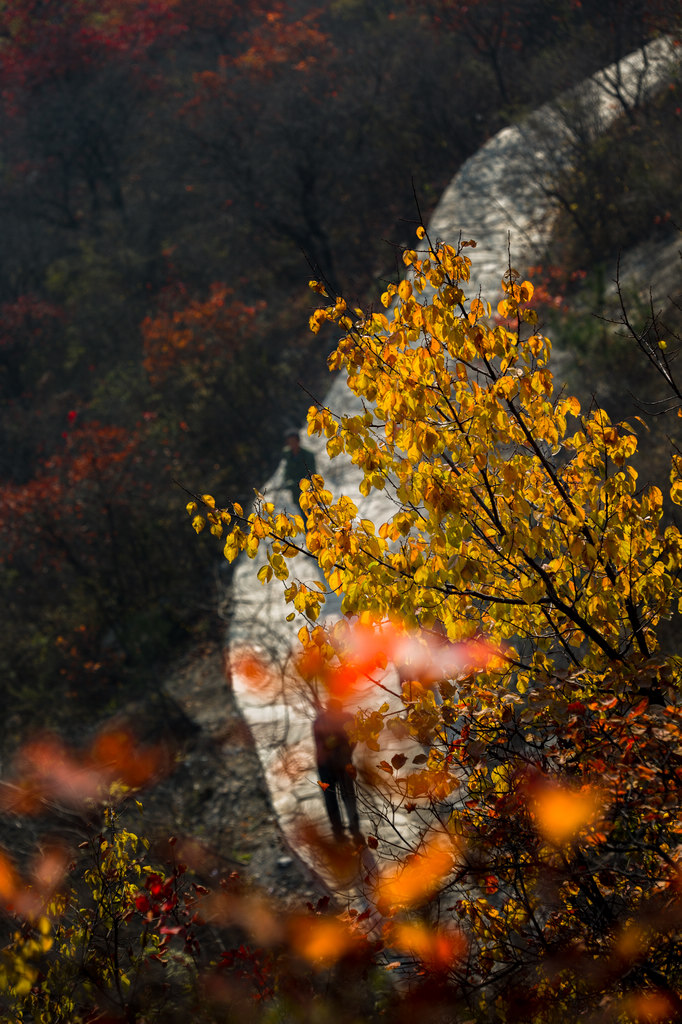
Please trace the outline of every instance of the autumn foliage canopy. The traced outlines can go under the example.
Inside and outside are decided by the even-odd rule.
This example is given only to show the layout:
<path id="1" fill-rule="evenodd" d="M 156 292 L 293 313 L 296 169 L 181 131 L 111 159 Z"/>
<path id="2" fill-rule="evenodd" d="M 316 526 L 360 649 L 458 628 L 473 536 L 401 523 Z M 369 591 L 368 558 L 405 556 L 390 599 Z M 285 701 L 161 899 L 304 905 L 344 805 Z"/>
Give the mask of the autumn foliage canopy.
<path id="1" fill-rule="evenodd" d="M 424 235 L 405 256 L 410 279 L 389 286 L 368 315 L 340 298 L 392 273 L 383 238 L 405 245 L 413 184 L 431 206 L 458 165 L 521 110 L 572 85 L 657 32 L 679 32 L 679 6 L 665 0 L 461 2 L 446 0 L 269 0 L 9 0 L 0 5 L 0 108 L 3 118 L 0 331 L 0 560 L 4 617 L 0 651 L 5 699 L 0 806 L 8 849 L 0 855 L 0 1012 L 7 1021 L 250 1020 L 261 1006 L 267 1019 L 392 1019 L 463 1018 L 664 1020 L 679 1012 L 678 814 L 681 746 L 677 648 L 661 641 L 679 607 L 679 535 L 662 510 L 682 500 L 682 457 L 672 457 L 670 487 L 642 489 L 634 468 L 639 432 L 555 388 L 549 346 L 532 313 L 542 293 L 509 269 L 499 309 L 469 295 L 472 245 L 440 246 Z M 212 578 L 214 537 L 230 563 L 246 551 L 263 582 L 281 582 L 300 636 L 292 659 L 302 688 L 361 706 L 354 725 L 368 846 L 381 865 L 361 887 L 367 911 L 344 915 L 332 900 L 288 913 L 171 841 L 153 850 L 119 814 L 119 803 L 172 768 L 173 754 L 93 720 L 160 686 L 160 660 L 218 620 L 204 582 Z M 334 494 L 321 475 L 304 482 L 303 516 L 288 516 L 262 496 L 246 514 L 244 496 L 275 467 L 283 427 L 308 403 L 296 382 L 319 394 L 330 342 L 340 334 L 329 367 L 346 375 L 360 412 L 340 416 L 316 403 L 308 426 L 331 456 L 353 462 L 364 498 L 387 497 L 381 514 L 367 513 L 356 493 Z M 638 110 L 626 154 L 605 139 L 621 169 L 639 167 L 640 219 L 622 188 L 629 234 L 637 239 L 679 209 L 678 83 L 667 93 L 668 132 L 660 132 L 655 107 Z M 598 188 L 583 184 L 567 202 L 577 224 L 612 244 L 615 215 Z M 358 858 L 304 822 L 296 839 L 342 883 L 358 874 Z M 250 649 L 231 664 L 263 692 L 282 683 Z M 306 332 L 305 252 L 323 302 Z M 332 629 L 319 626 L 331 592 L 343 599 L 344 619 Z M 186 529 L 175 480 L 199 493 L 188 506 L 199 544 Z M 81 738 L 74 746 L 39 731 L 49 724 Z M 664 196 L 651 184 L 650 166 L 666 168 Z M 296 778 L 298 750 L 286 750 L 282 765 Z"/>

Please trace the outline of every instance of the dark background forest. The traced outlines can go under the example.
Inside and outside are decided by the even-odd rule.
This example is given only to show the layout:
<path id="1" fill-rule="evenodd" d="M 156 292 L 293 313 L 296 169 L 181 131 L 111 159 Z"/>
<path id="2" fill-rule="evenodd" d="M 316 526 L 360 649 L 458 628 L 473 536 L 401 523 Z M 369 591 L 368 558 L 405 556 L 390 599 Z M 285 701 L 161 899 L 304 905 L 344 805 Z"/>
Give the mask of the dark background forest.
<path id="1" fill-rule="evenodd" d="M 332 290 L 361 303 L 399 272 L 397 255 L 461 164 L 500 128 L 660 32 L 675 31 L 679 5 L 663 0 L 496 0 L 465 5 L 445 0 L 303 0 L 243 3 L 223 0 L 9 0 L 0 4 L 0 443 L 1 674 L 6 702 L 5 743 L 30 726 L 92 720 L 159 676 L 160 666 L 190 641 L 223 628 L 215 612 L 215 549 L 188 526 L 183 488 L 245 503 L 280 460 L 284 425 L 301 422 L 311 397 L 327 390 L 325 358 L 335 338 L 309 332 L 309 277 L 324 278 Z M 551 286 L 569 294 L 577 271 L 593 275 L 622 248 L 682 221 L 679 199 L 681 94 L 675 85 L 613 134 L 617 145 L 585 150 L 579 172 L 562 184 L 572 215 L 563 224 Z M 611 202 L 598 199 L 607 185 Z"/>

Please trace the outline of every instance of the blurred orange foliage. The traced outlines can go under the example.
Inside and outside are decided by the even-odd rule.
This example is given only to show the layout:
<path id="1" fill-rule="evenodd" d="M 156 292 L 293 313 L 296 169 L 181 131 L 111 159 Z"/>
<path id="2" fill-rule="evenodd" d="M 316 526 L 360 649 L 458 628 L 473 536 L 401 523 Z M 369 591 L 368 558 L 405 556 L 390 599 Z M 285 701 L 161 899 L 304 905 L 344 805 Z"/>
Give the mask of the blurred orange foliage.
<path id="1" fill-rule="evenodd" d="M 293 950 L 316 967 L 321 968 L 331 966 L 349 952 L 358 941 L 358 937 L 345 922 L 333 917 L 312 917 L 296 916 L 289 922 L 289 932 L 290 942 Z"/>
<path id="2" fill-rule="evenodd" d="M 376 883 L 374 892 L 376 904 L 382 913 L 388 915 L 394 913 L 399 909 L 417 906 L 425 902 L 437 892 L 452 870 L 455 862 L 455 854 L 452 837 L 436 834 L 431 837 L 426 837 L 422 852 L 414 854 L 396 867 L 381 873 Z"/>
<path id="3" fill-rule="evenodd" d="M 592 822 L 602 806 L 602 802 L 594 789 L 586 787 L 579 791 L 555 785 L 543 785 L 532 797 L 531 806 L 535 819 L 536 827 L 546 839 L 558 845 L 568 842 L 576 836 L 581 829 Z"/>
<path id="4" fill-rule="evenodd" d="M 438 972 L 447 971 L 466 954 L 468 946 L 466 938 L 462 932 L 454 929 L 434 928 L 422 922 L 401 922 L 393 925 L 386 939 L 392 948 L 416 958 L 420 960 L 428 970 Z"/>

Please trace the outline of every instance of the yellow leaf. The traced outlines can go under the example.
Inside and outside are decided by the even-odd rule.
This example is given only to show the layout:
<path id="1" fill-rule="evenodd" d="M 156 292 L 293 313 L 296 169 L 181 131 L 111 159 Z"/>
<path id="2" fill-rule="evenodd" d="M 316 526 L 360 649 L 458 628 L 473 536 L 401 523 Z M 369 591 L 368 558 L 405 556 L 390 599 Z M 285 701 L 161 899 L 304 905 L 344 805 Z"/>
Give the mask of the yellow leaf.
<path id="1" fill-rule="evenodd" d="M 398 288 L 398 293 L 401 300 L 405 303 L 412 295 L 413 291 L 411 283 L 407 280 L 403 280 L 400 284 Z"/>

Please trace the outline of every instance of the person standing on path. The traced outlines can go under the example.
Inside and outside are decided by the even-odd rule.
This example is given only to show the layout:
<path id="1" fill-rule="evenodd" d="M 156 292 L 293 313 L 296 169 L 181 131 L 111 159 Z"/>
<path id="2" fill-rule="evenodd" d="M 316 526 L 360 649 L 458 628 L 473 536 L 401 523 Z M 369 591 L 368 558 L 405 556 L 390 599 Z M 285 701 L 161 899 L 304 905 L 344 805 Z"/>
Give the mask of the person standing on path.
<path id="1" fill-rule="evenodd" d="M 348 728 L 353 721 L 353 716 L 344 710 L 341 701 L 335 698 L 329 698 L 326 708 L 322 707 L 313 723 L 313 731 L 318 772 L 327 812 L 335 840 L 341 843 L 345 838 L 337 792 L 341 795 L 348 819 L 352 839 L 359 844 L 364 844 L 364 838 L 360 832 L 355 789 L 355 769 L 352 763 L 354 745 L 349 739 Z"/>
<path id="2" fill-rule="evenodd" d="M 289 428 L 285 433 L 286 449 L 284 459 L 284 485 L 290 492 L 300 508 L 300 483 L 302 479 L 311 477 L 316 471 L 315 454 L 300 445 L 299 432 L 294 428 Z M 301 510 L 305 521 L 305 513 Z"/>

